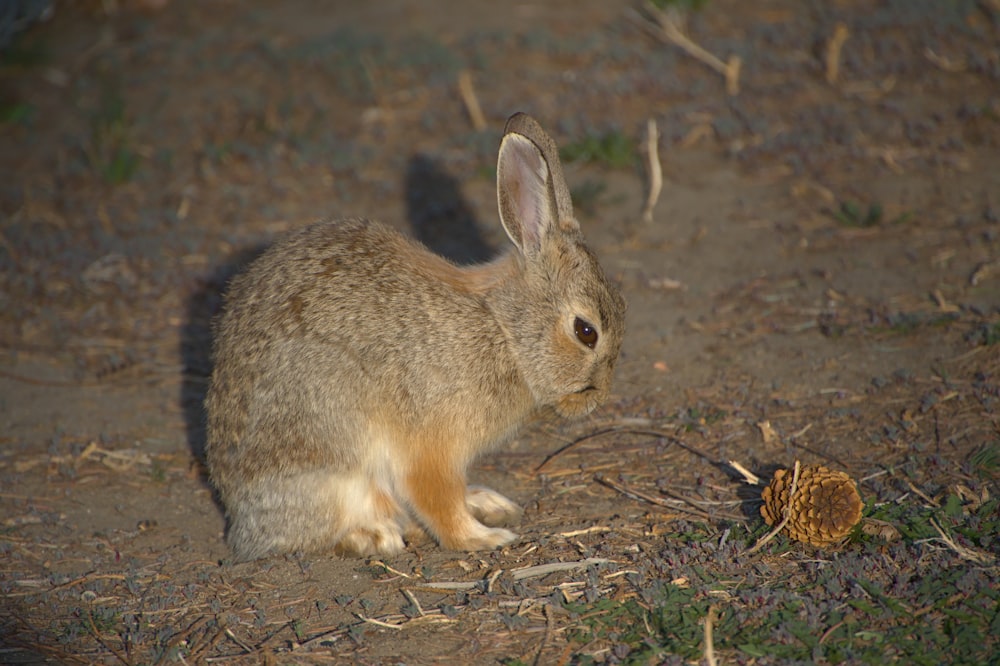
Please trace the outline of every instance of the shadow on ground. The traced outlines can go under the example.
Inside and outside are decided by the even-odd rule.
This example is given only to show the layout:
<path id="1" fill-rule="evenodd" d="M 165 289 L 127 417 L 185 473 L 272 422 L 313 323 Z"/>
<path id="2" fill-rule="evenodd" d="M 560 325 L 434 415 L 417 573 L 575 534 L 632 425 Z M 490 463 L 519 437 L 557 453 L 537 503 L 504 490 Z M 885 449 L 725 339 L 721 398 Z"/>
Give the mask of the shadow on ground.
<path id="1" fill-rule="evenodd" d="M 410 159 L 406 173 L 405 192 L 408 219 L 415 237 L 434 252 L 443 256 L 458 264 L 470 264 L 488 261 L 495 253 L 495 249 L 484 239 L 477 219 L 468 201 L 462 196 L 458 180 L 445 171 L 437 161 L 424 154 L 416 154 Z"/>

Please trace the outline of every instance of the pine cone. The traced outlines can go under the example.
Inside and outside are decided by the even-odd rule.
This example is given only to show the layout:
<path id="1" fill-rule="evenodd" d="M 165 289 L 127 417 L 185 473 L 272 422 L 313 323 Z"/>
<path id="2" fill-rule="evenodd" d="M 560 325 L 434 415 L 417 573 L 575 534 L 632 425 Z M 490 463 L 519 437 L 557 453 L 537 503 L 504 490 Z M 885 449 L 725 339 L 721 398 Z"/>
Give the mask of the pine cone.
<path id="1" fill-rule="evenodd" d="M 789 506 L 789 520 L 785 528 L 790 538 L 817 546 L 831 545 L 845 538 L 861 519 L 863 505 L 855 483 L 847 473 L 832 470 L 820 465 L 803 465 L 800 470 L 795 496 L 789 499 L 794 471 L 790 469 L 778 470 L 770 483 L 763 491 L 761 513 L 766 523 L 773 526 L 781 522 L 784 517 L 784 507 Z"/>

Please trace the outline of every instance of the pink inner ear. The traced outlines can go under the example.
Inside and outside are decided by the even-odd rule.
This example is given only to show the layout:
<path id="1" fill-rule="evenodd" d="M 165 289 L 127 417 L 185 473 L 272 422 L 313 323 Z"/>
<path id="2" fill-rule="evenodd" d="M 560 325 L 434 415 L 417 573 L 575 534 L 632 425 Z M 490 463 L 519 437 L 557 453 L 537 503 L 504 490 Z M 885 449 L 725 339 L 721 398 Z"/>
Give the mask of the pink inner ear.
<path id="1" fill-rule="evenodd" d="M 515 206 L 514 212 L 517 219 L 509 222 L 520 226 L 522 239 L 526 245 L 537 248 L 545 227 L 549 222 L 548 199 L 548 169 L 540 153 L 531 141 L 517 134 L 512 134 L 507 137 L 507 154 L 509 171 L 507 171 L 504 185 Z"/>

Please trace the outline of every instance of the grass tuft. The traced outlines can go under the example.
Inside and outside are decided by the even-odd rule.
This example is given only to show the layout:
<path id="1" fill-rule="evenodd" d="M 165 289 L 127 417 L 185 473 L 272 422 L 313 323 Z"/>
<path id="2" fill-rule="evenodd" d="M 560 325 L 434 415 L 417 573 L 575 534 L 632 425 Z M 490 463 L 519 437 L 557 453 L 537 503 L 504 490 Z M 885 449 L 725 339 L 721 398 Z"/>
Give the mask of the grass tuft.
<path id="1" fill-rule="evenodd" d="M 107 85 L 100 106 L 92 118 L 90 140 L 85 150 L 89 163 L 105 182 L 115 185 L 129 182 L 137 172 L 140 162 L 140 157 L 135 147 L 130 120 L 127 115 L 125 101 L 117 85 Z"/>
<path id="2" fill-rule="evenodd" d="M 560 157 L 567 162 L 581 162 L 597 164 L 610 168 L 624 168 L 632 166 L 636 161 L 637 155 L 634 143 L 620 131 L 615 130 L 602 135 L 590 134 L 575 142 L 567 144 L 560 150 Z"/>

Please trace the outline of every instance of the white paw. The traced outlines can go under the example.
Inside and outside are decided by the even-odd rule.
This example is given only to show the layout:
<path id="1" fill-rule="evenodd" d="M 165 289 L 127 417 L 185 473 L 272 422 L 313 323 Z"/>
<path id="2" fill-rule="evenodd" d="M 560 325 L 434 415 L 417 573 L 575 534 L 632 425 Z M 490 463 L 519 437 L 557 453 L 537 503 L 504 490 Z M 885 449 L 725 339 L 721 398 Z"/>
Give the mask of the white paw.
<path id="1" fill-rule="evenodd" d="M 338 553 L 357 556 L 372 555 L 385 556 L 397 554 L 404 549 L 404 543 L 399 525 L 394 521 L 386 521 L 366 527 L 360 527 L 354 528 L 345 533 L 338 543 L 335 549 Z"/>
<path id="2" fill-rule="evenodd" d="M 493 526 L 510 525 L 518 522 L 523 514 L 523 509 L 506 497 L 488 488 L 477 486 L 470 486 L 466 493 L 466 504 L 470 512 L 480 521 L 486 525 Z"/>
<path id="3" fill-rule="evenodd" d="M 518 535 L 504 528 L 491 528 L 475 522 L 475 527 L 469 530 L 458 543 L 451 544 L 450 547 L 455 550 L 474 551 L 495 549 L 511 543 L 518 539 Z"/>

